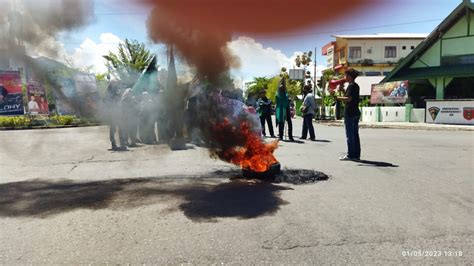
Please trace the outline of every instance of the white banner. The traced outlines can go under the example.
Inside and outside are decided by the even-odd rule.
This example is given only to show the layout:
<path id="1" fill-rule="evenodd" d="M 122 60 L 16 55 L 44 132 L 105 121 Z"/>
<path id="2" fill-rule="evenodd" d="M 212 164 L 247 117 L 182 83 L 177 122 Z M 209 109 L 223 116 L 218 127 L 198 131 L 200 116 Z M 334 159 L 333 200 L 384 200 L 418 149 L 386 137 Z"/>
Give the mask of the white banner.
<path id="1" fill-rule="evenodd" d="M 98 92 L 97 88 L 95 75 L 89 74 L 76 74 L 74 77 L 77 93 L 77 94 L 81 96 L 83 95 L 96 93 Z"/>
<path id="2" fill-rule="evenodd" d="M 448 100 L 444 101 L 427 101 L 426 106 L 426 123 L 447 124 L 461 124 L 474 125 L 474 100 L 467 100 L 451 101 Z"/>

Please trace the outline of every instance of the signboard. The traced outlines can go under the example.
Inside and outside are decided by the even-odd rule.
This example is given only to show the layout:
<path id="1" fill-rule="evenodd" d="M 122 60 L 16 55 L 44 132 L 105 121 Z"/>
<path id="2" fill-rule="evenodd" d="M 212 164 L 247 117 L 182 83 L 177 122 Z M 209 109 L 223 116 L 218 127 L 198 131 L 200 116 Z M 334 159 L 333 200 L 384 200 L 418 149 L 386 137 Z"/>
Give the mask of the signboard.
<path id="1" fill-rule="evenodd" d="M 474 100 L 452 100 L 438 101 L 432 100 L 434 101 L 426 101 L 426 123 L 445 124 L 459 124 L 474 125 Z"/>
<path id="2" fill-rule="evenodd" d="M 304 78 L 304 69 L 290 69 L 289 72 L 289 78 L 292 80 L 303 80 Z"/>
<path id="3" fill-rule="evenodd" d="M 59 88 L 53 90 L 53 95 L 55 99 L 55 102 L 57 113 L 61 115 L 72 115 L 76 113 L 73 107 L 73 102 L 75 98 L 76 92 L 75 83 L 72 78 L 59 78 L 58 82 Z"/>
<path id="4" fill-rule="evenodd" d="M 390 82 L 378 84 L 373 84 L 371 90 L 371 104 L 404 104 L 408 97 L 408 91 L 409 85 L 408 81 L 398 81 L 396 82 Z"/>
<path id="5" fill-rule="evenodd" d="M 48 114 L 49 110 L 48 103 L 46 99 L 46 94 L 45 89 L 41 84 L 34 82 L 29 82 L 27 86 L 28 105 L 27 106 L 28 113 L 33 114 Z"/>
<path id="6" fill-rule="evenodd" d="M 18 71 L 0 71 L 0 115 L 20 115 L 24 114 L 23 101 L 22 86 L 20 72 Z"/>
<path id="7" fill-rule="evenodd" d="M 332 69 L 334 66 L 334 46 L 332 46 L 327 49 L 327 68 L 328 68 Z"/>
<path id="8" fill-rule="evenodd" d="M 98 93 L 95 76 L 91 74 L 76 74 L 74 77 L 76 87 L 76 91 L 78 96 L 85 96 L 85 95 Z"/>
<path id="9" fill-rule="evenodd" d="M 98 106 L 98 102 L 100 99 L 97 87 L 95 75 L 91 74 L 77 74 L 74 76 L 76 91 L 79 101 L 79 106 L 80 110 L 79 111 L 81 115 L 89 116 L 95 114 L 97 110 Z"/>

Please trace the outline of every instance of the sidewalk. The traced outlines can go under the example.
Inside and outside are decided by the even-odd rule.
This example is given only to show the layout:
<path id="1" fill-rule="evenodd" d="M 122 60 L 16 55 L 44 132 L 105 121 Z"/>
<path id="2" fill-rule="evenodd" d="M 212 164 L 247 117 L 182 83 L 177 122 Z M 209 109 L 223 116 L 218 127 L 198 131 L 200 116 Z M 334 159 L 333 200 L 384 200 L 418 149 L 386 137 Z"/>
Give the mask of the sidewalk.
<path id="1" fill-rule="evenodd" d="M 398 122 L 360 122 L 359 125 L 360 128 L 384 128 L 399 129 L 422 130 L 433 130 L 456 131 L 474 131 L 474 126 L 466 125 L 452 125 L 438 124 L 420 123 Z M 345 121 L 341 120 L 319 120 L 315 123 L 331 126 L 343 126 Z"/>

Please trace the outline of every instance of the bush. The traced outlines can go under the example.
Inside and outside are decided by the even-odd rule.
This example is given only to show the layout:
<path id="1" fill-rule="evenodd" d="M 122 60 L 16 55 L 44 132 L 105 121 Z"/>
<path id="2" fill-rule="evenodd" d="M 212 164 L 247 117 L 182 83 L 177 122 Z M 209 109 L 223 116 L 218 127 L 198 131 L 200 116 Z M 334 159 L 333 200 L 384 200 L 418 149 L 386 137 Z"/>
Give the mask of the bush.
<path id="1" fill-rule="evenodd" d="M 75 116 L 71 115 L 54 115 L 49 117 L 47 116 L 33 116 L 26 115 L 22 116 L 0 116 L 0 128 L 16 128 L 14 129 L 37 127 L 51 127 L 58 126 L 85 125 L 96 124 L 96 121 L 90 121 L 84 118 L 79 118 Z"/>
<path id="2" fill-rule="evenodd" d="M 58 115 L 54 115 L 56 116 L 52 116 L 50 119 L 51 122 L 56 125 L 72 125 L 75 123 L 73 123 L 76 119 L 76 117 L 71 115 L 62 115 L 64 116 Z"/>
<path id="3" fill-rule="evenodd" d="M 12 128 L 10 127 L 18 128 L 27 127 L 31 124 L 31 120 L 29 117 L 25 116 L 14 116 L 10 117 L 0 117 L 0 127 L 5 127 Z"/>

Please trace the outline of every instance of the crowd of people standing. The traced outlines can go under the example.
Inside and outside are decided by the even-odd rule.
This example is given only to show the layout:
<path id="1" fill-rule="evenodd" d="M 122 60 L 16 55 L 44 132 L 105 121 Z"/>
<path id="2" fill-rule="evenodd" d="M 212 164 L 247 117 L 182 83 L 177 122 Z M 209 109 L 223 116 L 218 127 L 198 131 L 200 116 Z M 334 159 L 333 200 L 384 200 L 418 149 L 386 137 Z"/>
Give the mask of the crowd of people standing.
<path id="1" fill-rule="evenodd" d="M 339 159 L 343 161 L 352 160 L 356 161 L 360 160 L 361 151 L 358 127 L 360 116 L 360 112 L 358 107 L 360 102 L 359 87 L 355 81 L 359 74 L 356 70 L 350 68 L 345 71 L 344 81 L 349 84 L 346 90 L 342 84 L 339 89 L 340 95 L 333 94 L 337 106 L 344 102 L 344 121 L 348 152 Z M 294 112 L 294 106 L 288 95 L 286 88 L 286 78 L 283 76 L 280 80 L 275 100 L 275 111 L 276 125 L 278 128 L 278 136 L 281 141 L 284 138 L 285 124 L 288 128 L 288 137 L 289 141 L 294 141 L 293 135 L 292 116 L 292 112 Z M 305 141 L 309 137 L 309 141 L 316 141 L 316 136 L 313 124 L 313 120 L 316 114 L 317 107 L 310 80 L 303 86 L 303 101 L 300 110 L 303 118 L 302 133 L 300 139 Z M 258 100 L 256 104 L 257 112 L 260 118 L 262 132 L 262 136 L 266 137 L 266 123 L 271 137 L 275 137 L 271 116 L 272 112 L 272 101 L 267 98 L 265 87 L 261 92 Z"/>
<path id="2" fill-rule="evenodd" d="M 196 126 L 196 97 L 189 97 L 187 104 L 188 113 L 182 108 L 184 117 L 177 119 L 167 119 L 163 117 L 164 110 L 159 110 L 163 100 L 162 91 L 154 93 L 145 92 L 135 96 L 130 88 L 122 90 L 119 85 L 112 83 L 107 88 L 104 103 L 110 127 L 110 140 L 113 150 L 127 150 L 127 147 L 138 147 L 137 143 L 152 144 L 160 142 L 166 143 L 171 137 L 183 138 L 183 127 L 175 124 L 187 124 L 188 134 L 192 140 Z M 255 104 L 260 121 L 262 138 L 267 136 L 266 125 L 270 136 L 276 138 L 272 120 L 272 113 L 275 112 L 275 123 L 278 130 L 278 138 L 283 141 L 286 125 L 288 141 L 294 141 L 292 118 L 295 112 L 295 106 L 288 94 L 286 86 L 286 77 L 284 76 L 279 80 L 275 101 L 275 109 L 273 109 L 273 103 L 266 95 L 266 89 L 262 90 Z M 345 79 L 349 84 L 348 89 L 340 88 L 344 96 L 334 96 L 337 101 L 345 102 L 345 109 L 344 120 L 348 151 L 346 155 L 339 159 L 344 160 L 360 160 L 361 149 L 358 128 L 360 113 L 358 106 L 359 102 L 359 87 L 355 81 L 359 72 L 349 68 L 345 73 Z M 300 111 L 303 118 L 302 133 L 300 139 L 305 140 L 309 137 L 309 141 L 316 141 L 316 136 L 313 124 L 313 120 L 316 113 L 317 107 L 311 83 L 309 81 L 303 88 L 303 99 Z M 118 146 L 115 136 L 118 130 L 119 141 Z"/>
<path id="3" fill-rule="evenodd" d="M 163 124 L 163 120 L 160 116 L 160 110 L 158 110 L 160 98 L 160 92 L 152 93 L 144 92 L 139 95 L 133 95 L 131 88 L 123 90 L 118 83 L 111 82 L 106 91 L 106 95 L 104 99 L 104 111 L 107 115 L 106 119 L 110 127 L 109 136 L 112 148 L 112 150 L 126 150 L 130 147 L 138 147 L 137 143 L 154 144 L 165 140 L 158 138 L 155 130 L 159 131 L 165 131 Z M 118 132 L 118 144 L 116 140 L 116 132 Z M 160 137 L 165 134 L 159 134 Z"/>
<path id="4" fill-rule="evenodd" d="M 288 141 L 294 141 L 292 119 L 296 113 L 294 101 L 291 100 L 288 94 L 286 86 L 286 78 L 282 77 L 279 82 L 275 100 L 275 118 L 276 126 L 278 129 L 278 139 L 284 140 L 285 126 L 287 126 Z M 304 86 L 303 90 L 304 94 L 303 103 L 300 110 L 303 115 L 304 120 L 301 139 L 306 139 L 309 130 L 310 140 L 315 141 L 315 135 L 314 128 L 311 121 L 316 113 L 316 104 L 314 96 L 312 93 L 312 86 L 310 82 Z M 260 118 L 262 132 L 262 136 L 266 138 L 266 129 L 265 124 L 267 124 L 270 137 L 275 137 L 273 125 L 271 117 L 273 111 L 272 102 L 266 95 L 266 91 L 265 89 L 260 92 L 260 96 L 256 104 L 257 108 L 257 112 Z"/>

